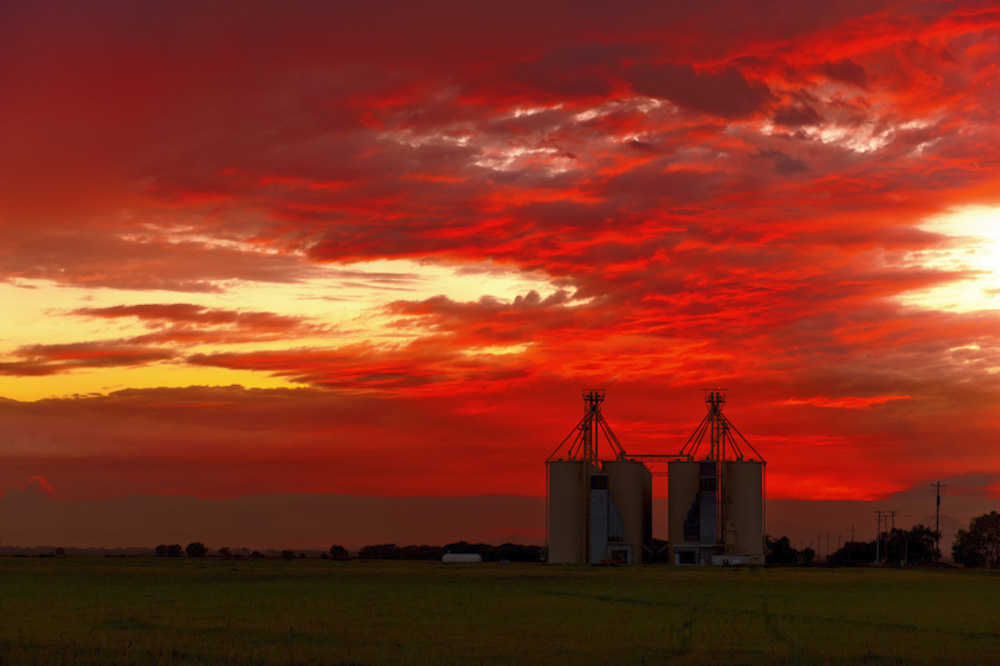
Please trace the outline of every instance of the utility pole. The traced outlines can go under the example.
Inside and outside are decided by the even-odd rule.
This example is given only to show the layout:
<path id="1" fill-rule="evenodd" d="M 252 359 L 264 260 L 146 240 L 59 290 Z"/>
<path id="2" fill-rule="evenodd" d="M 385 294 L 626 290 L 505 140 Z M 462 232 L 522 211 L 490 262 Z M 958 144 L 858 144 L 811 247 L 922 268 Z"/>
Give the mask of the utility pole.
<path id="1" fill-rule="evenodd" d="M 880 543 L 881 539 L 880 535 L 883 513 L 880 509 L 874 512 L 877 514 L 876 533 L 876 543 L 875 564 L 877 565 L 881 563 L 880 552 Z"/>
<path id="2" fill-rule="evenodd" d="M 940 557 L 940 518 L 941 496 L 941 488 L 946 487 L 946 484 L 942 484 L 941 481 L 938 481 L 930 486 L 936 489 L 936 510 L 935 533 L 936 544 L 935 561 L 938 564 Z"/>
<path id="3" fill-rule="evenodd" d="M 889 555 L 888 548 L 892 532 L 895 531 L 895 516 L 901 512 L 894 510 L 883 510 L 877 512 L 879 516 L 879 529 L 877 532 L 877 553 L 878 551 L 878 541 L 880 537 L 881 529 L 881 521 L 884 520 L 886 539 L 886 545 L 882 553 L 888 564 Z M 890 520 L 891 522 L 891 531 L 890 528 Z"/>

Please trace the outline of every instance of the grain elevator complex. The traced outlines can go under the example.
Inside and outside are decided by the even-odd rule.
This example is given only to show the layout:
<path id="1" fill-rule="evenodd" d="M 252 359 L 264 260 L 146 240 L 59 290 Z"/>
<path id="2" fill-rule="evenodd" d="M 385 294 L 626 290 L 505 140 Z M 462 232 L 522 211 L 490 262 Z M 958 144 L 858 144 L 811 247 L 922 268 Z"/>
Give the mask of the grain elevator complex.
<path id="1" fill-rule="evenodd" d="M 668 500 L 668 560 L 672 565 L 764 564 L 764 460 L 722 413 L 726 394 L 720 390 L 705 391 L 708 412 L 678 454 L 627 454 L 601 413 L 604 391 L 584 391 L 584 417 L 547 459 L 547 529 L 548 563 L 641 563 L 652 555 L 652 474 L 646 463 L 667 463 Z"/>

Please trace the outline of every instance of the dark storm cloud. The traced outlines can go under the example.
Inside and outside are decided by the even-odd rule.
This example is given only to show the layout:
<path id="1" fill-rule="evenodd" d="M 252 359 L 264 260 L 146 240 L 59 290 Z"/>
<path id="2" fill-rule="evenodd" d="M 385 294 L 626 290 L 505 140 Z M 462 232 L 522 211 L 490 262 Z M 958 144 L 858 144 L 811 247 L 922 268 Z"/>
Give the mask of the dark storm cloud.
<path id="1" fill-rule="evenodd" d="M 824 62 L 822 66 L 823 72 L 831 79 L 838 81 L 852 84 L 862 89 L 867 87 L 868 81 L 864 67 L 849 59 L 844 59 L 834 62 Z"/>
<path id="2" fill-rule="evenodd" d="M 762 110 L 772 97 L 765 83 L 748 81 L 738 69 L 728 66 L 717 72 L 707 71 L 698 72 L 689 64 L 666 63 L 662 64 L 639 64 L 630 68 L 627 76 L 637 94 L 668 100 L 687 110 L 705 113 L 725 118 L 740 118 L 750 116 Z"/>
<path id="3" fill-rule="evenodd" d="M 816 125 L 820 124 L 823 120 L 822 116 L 811 106 L 807 104 L 783 106 L 777 109 L 774 114 L 773 119 L 776 124 L 788 127 L 795 127 Z"/>

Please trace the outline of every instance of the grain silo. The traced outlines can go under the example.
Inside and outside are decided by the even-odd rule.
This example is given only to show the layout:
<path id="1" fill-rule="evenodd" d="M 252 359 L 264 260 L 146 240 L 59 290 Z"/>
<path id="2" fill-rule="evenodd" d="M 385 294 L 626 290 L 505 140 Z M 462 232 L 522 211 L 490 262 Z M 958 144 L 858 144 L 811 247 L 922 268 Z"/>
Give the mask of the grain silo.
<path id="1" fill-rule="evenodd" d="M 547 460 L 547 527 L 548 563 L 598 563 L 603 562 L 640 563 L 651 541 L 652 476 L 644 464 L 629 458 L 601 414 L 600 406 L 604 399 L 604 391 L 590 390 L 584 393 L 584 417 Z M 601 438 L 607 450 L 601 455 Z"/>
<path id="2" fill-rule="evenodd" d="M 764 564 L 764 473 L 765 461 L 722 413 L 726 395 L 720 391 L 710 391 L 705 394 L 708 413 L 680 452 L 685 459 L 668 461 L 669 533 L 669 558 L 673 564 Z M 710 448 L 706 457 L 698 459 L 698 450 L 707 436 Z"/>

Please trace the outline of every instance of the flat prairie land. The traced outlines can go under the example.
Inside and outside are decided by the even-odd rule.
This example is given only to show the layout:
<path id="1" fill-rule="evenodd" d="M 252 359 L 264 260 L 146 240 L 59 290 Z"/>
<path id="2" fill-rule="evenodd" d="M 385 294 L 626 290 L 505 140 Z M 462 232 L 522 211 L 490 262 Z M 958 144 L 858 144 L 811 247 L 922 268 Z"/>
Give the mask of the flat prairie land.
<path id="1" fill-rule="evenodd" d="M 118 558 L 6 558 L 0 558 L 0 664 L 453 664 L 948 663 L 1000 663 L 1000 575 L 990 572 L 927 570 L 601 567 L 493 563 L 462 565 L 428 562 Z"/>

